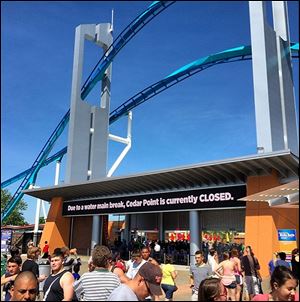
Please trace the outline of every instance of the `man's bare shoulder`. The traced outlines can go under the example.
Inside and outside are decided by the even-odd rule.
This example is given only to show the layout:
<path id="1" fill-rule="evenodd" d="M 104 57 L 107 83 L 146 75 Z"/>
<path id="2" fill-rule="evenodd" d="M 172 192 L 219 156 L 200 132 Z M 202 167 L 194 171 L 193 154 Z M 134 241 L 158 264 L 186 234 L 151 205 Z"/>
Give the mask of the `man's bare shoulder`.
<path id="1" fill-rule="evenodd" d="M 66 283 L 72 282 L 72 283 L 74 282 L 74 278 L 72 273 L 68 271 L 69 272 L 65 272 L 61 278 L 60 281 L 61 285 L 65 284 Z"/>

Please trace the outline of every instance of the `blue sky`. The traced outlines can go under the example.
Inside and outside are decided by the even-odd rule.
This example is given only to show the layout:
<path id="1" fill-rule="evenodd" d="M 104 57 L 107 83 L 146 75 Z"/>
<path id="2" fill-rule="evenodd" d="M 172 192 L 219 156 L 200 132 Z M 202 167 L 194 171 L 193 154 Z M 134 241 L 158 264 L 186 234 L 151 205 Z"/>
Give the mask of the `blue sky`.
<path id="1" fill-rule="evenodd" d="M 70 106 L 74 39 L 75 29 L 79 24 L 102 23 L 111 22 L 111 9 L 114 9 L 114 34 L 115 38 L 133 19 L 150 5 L 152 1 L 52 1 L 1 1 L 1 8 L 1 76 L 1 182 L 30 167 L 48 138 Z M 251 60 L 215 66 L 199 73 L 176 85 L 134 109 L 132 131 L 132 147 L 114 175 L 125 175 L 223 159 L 256 154 L 256 140 L 252 73 Z M 120 51 L 112 64 L 111 111 L 141 90 L 163 78 L 182 66 L 202 57 L 241 45 L 251 45 L 248 2 L 218 1 L 178 1 L 165 10 L 148 24 Z M 299 42 L 299 1 L 288 1 L 291 41 Z M 102 55 L 102 50 L 88 42 L 85 54 L 84 81 Z M 35 185 L 42 186 L 54 185 L 55 162 L 40 171 Z M 126 136 L 127 119 L 123 118 L 111 126 L 111 134 Z M 110 142 L 108 170 L 125 145 Z M 34 223 L 35 199 L 24 195 L 29 207 L 24 216 L 30 223 Z M 297 111 L 299 102 L 299 63 L 297 59 L 293 61 Z M 66 127 L 51 154 L 65 147 L 67 143 L 67 131 Z M 96 87 L 87 99 L 93 105 L 98 102 Z M 60 183 L 64 180 L 66 158 L 63 159 Z M 19 183 L 7 187 L 13 193 Z"/>

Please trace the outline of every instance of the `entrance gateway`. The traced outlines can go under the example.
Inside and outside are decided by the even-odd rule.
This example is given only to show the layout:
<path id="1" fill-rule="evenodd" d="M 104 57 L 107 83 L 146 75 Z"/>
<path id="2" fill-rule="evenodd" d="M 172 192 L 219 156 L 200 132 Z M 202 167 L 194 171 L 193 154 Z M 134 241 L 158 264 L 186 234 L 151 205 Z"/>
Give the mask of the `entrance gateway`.
<path id="1" fill-rule="evenodd" d="M 164 239 L 165 232 L 171 230 L 190 230 L 190 236 L 198 239 L 197 248 L 201 246 L 201 238 L 200 233 L 210 235 L 212 231 L 235 231 L 245 233 L 245 244 L 251 245 L 260 260 L 263 273 L 272 254 L 272 250 L 278 250 L 279 246 L 277 235 L 277 229 L 298 229 L 299 216 L 298 211 L 289 208 L 279 209 L 274 209 L 264 202 L 246 202 L 239 200 L 244 197 L 271 188 L 298 178 L 298 171 L 299 159 L 289 151 L 281 151 L 212 162 L 172 169 L 128 176 L 105 178 L 74 184 L 70 184 L 27 190 L 27 194 L 51 202 L 51 206 L 41 240 L 47 240 L 54 243 L 54 247 L 67 245 L 76 246 L 81 254 L 90 252 L 91 230 L 94 216 L 96 212 L 103 217 L 109 213 L 126 214 L 125 228 L 126 238 L 130 238 L 130 230 L 157 230 L 158 238 Z M 152 205 L 148 202 L 142 203 L 139 208 L 137 203 L 132 207 L 134 201 L 144 201 L 164 200 L 165 205 Z M 111 204 L 120 205 L 122 200 L 125 208 L 117 209 L 114 205 L 109 209 L 97 209 L 97 205 Z M 166 203 L 167 198 L 177 203 L 171 205 Z M 192 221 L 196 221 L 196 226 L 191 227 Z M 131 206 L 126 208 L 126 201 Z M 81 210 L 82 204 L 87 206 Z M 269 274 L 266 268 L 265 275 Z M 194 228 L 195 234 L 191 234 Z"/>
<path id="2" fill-rule="evenodd" d="M 85 252 L 90 238 L 89 234 L 85 233 L 86 226 L 91 224 L 91 215 L 118 214 L 127 214 L 126 217 L 125 229 L 122 237 L 128 243 L 132 237 L 139 238 L 143 243 L 146 239 L 153 240 L 157 239 L 163 241 L 167 240 L 178 241 L 186 240 L 190 241 L 190 234 L 189 211 L 196 210 L 199 223 L 197 228 L 198 248 L 201 247 L 201 240 L 204 233 L 208 231 L 223 232 L 227 231 L 243 233 L 245 226 L 245 202 L 237 200 L 246 195 L 246 185 L 232 185 L 190 190 L 176 190 L 168 192 L 141 194 L 133 194 L 122 196 L 79 198 L 64 201 L 62 212 L 64 216 L 73 217 L 73 225 L 77 225 L 71 236 L 71 245 Z M 176 230 L 187 230 L 187 232 L 176 232 Z M 87 238 L 87 242 L 83 243 L 82 238 Z M 139 185 L 140 180 L 137 180 L 137 185 Z M 218 238 L 219 242 L 224 241 Z"/>

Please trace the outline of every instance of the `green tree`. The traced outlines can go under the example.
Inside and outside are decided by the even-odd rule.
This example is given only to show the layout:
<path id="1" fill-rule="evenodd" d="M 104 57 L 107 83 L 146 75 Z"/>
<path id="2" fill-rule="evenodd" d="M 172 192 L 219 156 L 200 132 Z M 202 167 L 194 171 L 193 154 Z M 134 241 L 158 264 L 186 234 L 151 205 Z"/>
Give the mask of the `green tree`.
<path id="1" fill-rule="evenodd" d="M 27 203 L 24 200 L 20 200 L 20 201 L 15 208 L 11 213 L 6 220 L 1 222 L 1 225 L 23 225 L 28 224 L 25 219 L 23 213 L 27 208 L 28 207 Z M 1 213 L 9 201 L 11 200 L 12 196 L 8 190 L 6 189 L 1 189 Z"/>
<path id="2" fill-rule="evenodd" d="M 39 217 L 39 224 L 45 224 L 46 222 L 44 218 L 45 217 Z"/>

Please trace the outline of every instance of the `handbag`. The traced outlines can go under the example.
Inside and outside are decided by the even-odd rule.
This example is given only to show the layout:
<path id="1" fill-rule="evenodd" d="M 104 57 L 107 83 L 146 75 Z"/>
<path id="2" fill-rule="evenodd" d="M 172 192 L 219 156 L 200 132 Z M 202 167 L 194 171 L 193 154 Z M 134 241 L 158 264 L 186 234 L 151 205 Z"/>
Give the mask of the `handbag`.
<path id="1" fill-rule="evenodd" d="M 262 278 L 260 274 L 259 270 L 255 270 L 255 274 L 258 281 L 259 294 L 263 294 L 262 285 Z"/>
<path id="2" fill-rule="evenodd" d="M 262 278 L 259 270 L 256 270 L 256 276 L 260 282 L 262 282 Z"/>
<path id="3" fill-rule="evenodd" d="M 254 267 L 255 275 L 256 277 L 258 282 L 259 294 L 263 294 L 262 285 L 262 278 L 260 272 L 260 271 L 255 268 Z M 253 256 L 252 257 L 253 260 L 254 264 L 255 265 L 259 263 L 256 261 L 255 260 Z"/>

